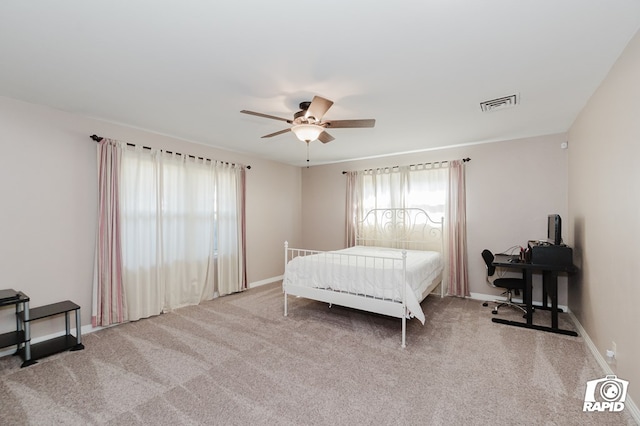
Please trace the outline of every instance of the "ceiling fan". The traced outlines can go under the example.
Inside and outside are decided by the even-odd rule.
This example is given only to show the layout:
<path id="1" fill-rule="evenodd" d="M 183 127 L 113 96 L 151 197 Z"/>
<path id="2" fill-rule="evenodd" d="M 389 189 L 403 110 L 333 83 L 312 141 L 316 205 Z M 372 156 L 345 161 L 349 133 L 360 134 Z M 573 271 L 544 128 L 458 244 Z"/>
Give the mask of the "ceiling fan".
<path id="1" fill-rule="evenodd" d="M 292 119 L 288 119 L 242 109 L 241 113 L 277 120 L 284 121 L 292 125 L 292 127 L 262 136 L 262 138 L 268 138 L 286 133 L 290 131 L 294 133 L 298 139 L 308 143 L 317 139 L 323 143 L 327 143 L 335 139 L 324 129 L 333 128 L 370 128 L 375 126 L 375 119 L 330 120 L 321 120 L 325 114 L 333 104 L 333 102 L 319 96 L 315 96 L 311 102 L 306 101 L 299 104 L 301 110 L 295 113 Z"/>

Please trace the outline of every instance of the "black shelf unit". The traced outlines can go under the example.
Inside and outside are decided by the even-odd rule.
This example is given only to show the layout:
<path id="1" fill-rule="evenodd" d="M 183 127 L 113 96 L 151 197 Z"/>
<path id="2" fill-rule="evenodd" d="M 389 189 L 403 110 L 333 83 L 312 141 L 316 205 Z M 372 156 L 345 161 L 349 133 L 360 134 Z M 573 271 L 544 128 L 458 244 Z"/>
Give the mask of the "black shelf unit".
<path id="1" fill-rule="evenodd" d="M 24 361 L 21 367 L 25 367 L 36 363 L 36 360 L 50 355 L 68 350 L 74 351 L 84 349 L 84 345 L 81 342 L 81 335 L 80 306 L 68 300 L 67 301 L 59 302 L 30 309 L 24 309 L 18 313 L 19 320 L 24 324 L 25 336 L 25 345 L 19 348 L 19 352 Z M 65 315 L 65 335 L 34 344 L 30 344 L 30 328 L 31 322 L 63 314 Z M 70 318 L 70 312 L 75 312 L 76 336 L 71 335 Z"/>
<path id="2" fill-rule="evenodd" d="M 54 338 L 35 344 L 31 344 L 31 364 L 35 363 L 35 360 L 39 359 L 61 352 L 68 350 L 74 351 L 84 349 L 84 346 L 78 347 L 75 336 L 69 335 L 65 335 Z"/>
<path id="3" fill-rule="evenodd" d="M 3 295 L 12 295 L 8 297 L 0 299 L 0 307 L 13 306 L 15 307 L 16 315 L 16 320 L 15 331 L 7 332 L 0 334 L 0 348 L 16 346 L 16 354 L 19 352 L 25 341 L 25 332 L 23 323 L 19 322 L 18 315 L 23 311 L 29 309 L 29 297 L 21 292 L 10 289 L 2 290 L 1 291 Z"/>
<path id="4" fill-rule="evenodd" d="M 16 346 L 21 345 L 24 341 L 24 330 L 17 330 L 9 332 L 0 334 L 0 348 L 12 346 Z"/>

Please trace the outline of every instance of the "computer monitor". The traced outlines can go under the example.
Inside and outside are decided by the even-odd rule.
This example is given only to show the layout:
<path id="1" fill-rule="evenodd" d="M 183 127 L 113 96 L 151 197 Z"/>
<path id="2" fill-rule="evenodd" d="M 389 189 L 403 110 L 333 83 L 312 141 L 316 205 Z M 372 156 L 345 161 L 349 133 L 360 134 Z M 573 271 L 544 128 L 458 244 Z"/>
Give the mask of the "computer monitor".
<path id="1" fill-rule="evenodd" d="M 560 215 L 556 214 L 548 214 L 548 230 L 547 239 L 548 243 L 556 245 L 562 244 L 561 227 L 561 219 Z"/>

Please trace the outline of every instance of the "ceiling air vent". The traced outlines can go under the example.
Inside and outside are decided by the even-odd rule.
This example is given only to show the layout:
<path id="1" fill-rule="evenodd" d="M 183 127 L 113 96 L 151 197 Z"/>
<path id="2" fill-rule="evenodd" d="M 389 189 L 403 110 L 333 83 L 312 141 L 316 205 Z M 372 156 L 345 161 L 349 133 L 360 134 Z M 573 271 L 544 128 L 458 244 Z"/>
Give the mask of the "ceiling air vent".
<path id="1" fill-rule="evenodd" d="M 480 103 L 481 109 L 482 111 L 487 112 L 508 108 L 513 107 L 519 104 L 519 94 L 513 94 L 513 95 L 502 97 L 495 99 L 484 101 Z"/>

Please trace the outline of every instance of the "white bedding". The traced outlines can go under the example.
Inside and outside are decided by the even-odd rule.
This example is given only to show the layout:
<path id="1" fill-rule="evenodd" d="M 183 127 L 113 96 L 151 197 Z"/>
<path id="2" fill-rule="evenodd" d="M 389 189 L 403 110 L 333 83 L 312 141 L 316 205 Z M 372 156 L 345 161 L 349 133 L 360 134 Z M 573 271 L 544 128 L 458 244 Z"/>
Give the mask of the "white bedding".
<path id="1" fill-rule="evenodd" d="M 402 284 L 402 250 L 388 248 L 364 246 L 356 246 L 346 249 L 293 258 L 286 266 L 284 278 L 284 282 L 302 286 L 327 289 L 400 302 L 402 301 L 402 288 L 406 288 L 406 305 L 409 312 L 424 324 L 425 318 L 420 305 L 422 295 L 429 285 L 443 270 L 443 262 L 441 253 L 431 251 L 407 250 L 406 267 L 406 282 Z"/>

